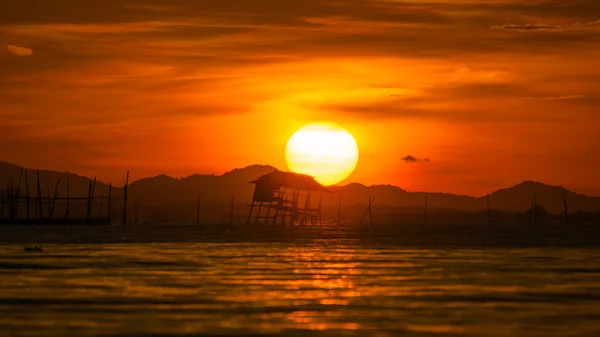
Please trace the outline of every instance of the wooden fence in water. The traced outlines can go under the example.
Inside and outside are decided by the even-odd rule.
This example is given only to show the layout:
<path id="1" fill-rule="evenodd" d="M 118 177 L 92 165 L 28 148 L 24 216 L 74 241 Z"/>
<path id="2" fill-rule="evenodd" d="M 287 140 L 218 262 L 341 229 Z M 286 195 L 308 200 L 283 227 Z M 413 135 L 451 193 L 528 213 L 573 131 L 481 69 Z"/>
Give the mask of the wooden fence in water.
<path id="1" fill-rule="evenodd" d="M 50 188 L 50 179 L 47 180 L 45 196 L 42 190 L 39 169 L 36 173 L 35 183 L 30 186 L 28 170 L 22 169 L 17 181 L 10 176 L 5 189 L 0 190 L 0 224 L 9 225 L 19 224 L 42 225 L 47 224 L 98 225 L 109 225 L 113 223 L 113 203 L 119 201 L 123 203 L 122 220 L 123 225 L 127 223 L 127 192 L 129 180 L 129 170 L 127 174 L 122 196 L 117 197 L 113 195 L 113 186 L 109 183 L 107 195 L 96 195 L 96 178 L 90 181 L 87 196 L 71 196 L 70 178 L 66 182 L 66 196 L 59 196 L 60 178 L 55 182 L 53 192 Z M 72 211 L 76 209 L 81 211 L 83 207 L 84 214 L 77 216 L 72 216 Z M 99 210 L 93 207 L 99 202 Z M 63 206 L 59 215 L 59 205 Z M 104 205 L 105 201 L 107 205 L 105 210 Z"/>

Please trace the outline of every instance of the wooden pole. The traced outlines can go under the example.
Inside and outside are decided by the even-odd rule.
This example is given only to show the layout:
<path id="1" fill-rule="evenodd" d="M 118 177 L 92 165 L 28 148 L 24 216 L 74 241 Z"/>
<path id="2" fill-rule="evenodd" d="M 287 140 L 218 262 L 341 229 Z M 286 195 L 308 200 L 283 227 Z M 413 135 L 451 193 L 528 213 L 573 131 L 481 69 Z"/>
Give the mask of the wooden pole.
<path id="1" fill-rule="evenodd" d="M 200 225 L 200 193 L 198 193 L 197 197 L 197 201 L 196 218 L 196 225 Z"/>
<path id="2" fill-rule="evenodd" d="M 112 205 L 112 183 L 109 183 L 108 198 L 108 204 L 107 217 L 108 225 L 112 224 L 111 223 Z"/>
<path id="3" fill-rule="evenodd" d="M 28 172 L 26 169 L 25 173 L 25 177 L 26 193 L 26 217 L 28 221 L 30 218 L 30 190 L 28 180 Z"/>
<path id="4" fill-rule="evenodd" d="M 95 176 L 93 182 L 90 182 L 89 188 L 88 199 L 87 217 L 86 217 L 88 221 L 90 220 L 92 211 L 92 207 L 94 198 L 95 188 L 96 182 L 96 178 Z"/>
<path id="5" fill-rule="evenodd" d="M 42 195 L 42 194 L 40 178 L 39 170 L 37 170 L 37 191 L 38 199 L 39 219 L 42 219 L 43 217 Z"/>
<path id="6" fill-rule="evenodd" d="M 561 186 L 562 193 L 563 197 L 564 208 L 565 216 L 565 223 L 568 227 L 570 223 L 569 219 L 568 206 L 567 201 L 566 194 L 565 190 L 563 186 Z"/>
<path id="7" fill-rule="evenodd" d="M 339 202 L 338 207 L 337 221 L 337 225 L 340 226 L 341 221 L 341 217 L 342 199 L 342 192 L 340 192 Z"/>
<path id="8" fill-rule="evenodd" d="M 424 224 L 427 225 L 428 202 L 428 197 L 426 194 L 425 198 L 424 215 Z"/>
<path id="9" fill-rule="evenodd" d="M 322 208 L 323 192 L 321 192 L 320 196 L 319 203 L 317 211 L 318 212 L 317 215 L 316 224 L 317 222 L 320 226 L 322 223 L 322 216 L 321 214 Z"/>
<path id="10" fill-rule="evenodd" d="M 230 219 L 229 224 L 232 225 L 233 225 L 234 206 L 234 202 L 235 198 L 233 195 L 231 199 L 230 215 Z"/>
<path id="11" fill-rule="evenodd" d="M 369 197 L 369 201 L 368 206 L 359 223 L 360 224 L 362 224 L 364 221 L 367 215 L 369 215 L 369 224 L 372 224 L 371 207 L 372 204 L 374 200 L 374 196 L 372 199 L 370 195 Z"/>
<path id="12" fill-rule="evenodd" d="M 86 220 L 89 221 L 90 219 L 91 201 L 92 186 L 92 182 L 90 179 L 88 186 L 88 195 L 87 199 L 86 216 Z"/>
<path id="13" fill-rule="evenodd" d="M 51 209 L 49 213 L 49 218 L 51 218 L 53 217 L 56 200 L 58 196 L 58 190 L 60 182 L 60 179 L 58 179 L 57 183 L 55 188 L 54 197 L 52 201 Z"/>
<path id="14" fill-rule="evenodd" d="M 254 198 L 252 201 L 252 205 L 251 203 L 249 213 L 248 215 L 246 224 L 249 225 L 250 223 L 250 221 L 252 214 L 254 206 Z"/>
<path id="15" fill-rule="evenodd" d="M 123 216 L 123 220 L 122 218 L 123 225 L 124 227 L 127 223 L 127 194 L 129 175 L 129 171 L 127 171 L 126 180 L 124 187 L 124 197 Z"/>
<path id="16" fill-rule="evenodd" d="M 262 224 L 266 225 L 267 223 L 270 212 L 272 205 L 272 201 L 273 200 L 269 201 L 269 203 L 267 207 L 267 211 L 264 221 L 264 223 Z"/>

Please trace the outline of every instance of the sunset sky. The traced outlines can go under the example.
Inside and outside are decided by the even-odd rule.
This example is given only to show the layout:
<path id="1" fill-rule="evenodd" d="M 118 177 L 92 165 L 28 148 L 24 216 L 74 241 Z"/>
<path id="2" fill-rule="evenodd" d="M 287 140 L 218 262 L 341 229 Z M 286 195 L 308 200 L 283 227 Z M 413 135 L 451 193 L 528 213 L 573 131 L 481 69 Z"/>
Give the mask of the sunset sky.
<path id="1" fill-rule="evenodd" d="M 361 156 L 356 170 L 346 182 L 398 185 L 409 190 L 436 191 L 478 195 L 528 179 L 562 185 L 579 192 L 600 196 L 600 0 L 310 0 L 294 1 L 272 0 L 19 0 L 0 3 L 0 159 L 24 166 L 74 172 L 121 184 L 127 168 L 135 178 L 164 173 L 178 177 L 199 173 L 218 173 L 252 164 L 269 164 L 286 169 L 284 149 L 288 138 L 303 125 L 316 121 L 334 121 L 355 135 Z"/>

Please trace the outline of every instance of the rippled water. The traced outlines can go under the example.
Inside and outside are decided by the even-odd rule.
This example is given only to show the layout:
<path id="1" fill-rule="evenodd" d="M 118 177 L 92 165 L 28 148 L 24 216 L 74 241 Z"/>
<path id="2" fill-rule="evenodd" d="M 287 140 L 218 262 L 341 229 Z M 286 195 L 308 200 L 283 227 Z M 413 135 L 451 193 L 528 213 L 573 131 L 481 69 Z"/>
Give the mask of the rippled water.
<path id="1" fill-rule="evenodd" d="M 310 335 L 421 336 L 444 335 L 471 336 L 600 336 L 600 248 L 581 249 L 542 247 L 498 248 L 405 248 L 387 245 L 376 246 L 332 238 L 301 241 L 270 242 L 91 243 L 44 243 L 44 253 L 22 252 L 17 244 L 0 245 L 0 333 L 9 336 L 32 335 L 74 336 L 97 335 L 142 336 L 153 335 Z"/>

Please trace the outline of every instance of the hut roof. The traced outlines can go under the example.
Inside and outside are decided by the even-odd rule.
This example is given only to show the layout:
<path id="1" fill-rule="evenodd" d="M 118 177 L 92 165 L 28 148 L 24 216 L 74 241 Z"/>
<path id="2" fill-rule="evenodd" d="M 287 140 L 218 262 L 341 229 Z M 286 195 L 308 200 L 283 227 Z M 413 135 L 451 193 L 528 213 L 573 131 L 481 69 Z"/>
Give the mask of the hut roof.
<path id="1" fill-rule="evenodd" d="M 261 176 L 250 183 L 265 185 L 275 188 L 285 187 L 308 191 L 324 191 L 330 193 L 330 191 L 323 185 L 319 183 L 312 177 L 308 175 L 289 172 L 285 172 L 277 170 Z"/>

